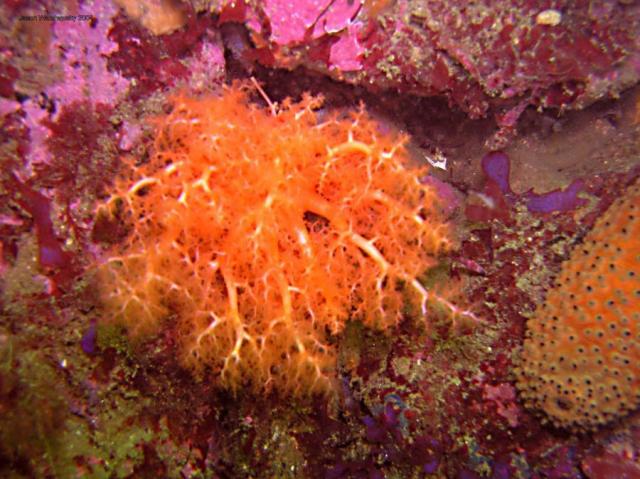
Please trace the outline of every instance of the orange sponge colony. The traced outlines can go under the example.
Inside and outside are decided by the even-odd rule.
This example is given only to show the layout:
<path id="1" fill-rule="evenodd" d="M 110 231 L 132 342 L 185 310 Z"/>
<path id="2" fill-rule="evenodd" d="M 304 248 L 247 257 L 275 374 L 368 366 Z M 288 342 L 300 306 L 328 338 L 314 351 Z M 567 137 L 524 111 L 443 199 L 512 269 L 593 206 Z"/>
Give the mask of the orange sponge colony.
<path id="1" fill-rule="evenodd" d="M 438 255 L 451 247 L 449 228 L 438 213 L 436 193 L 417 179 L 425 172 L 409 168 L 404 138 L 381 133 L 377 125 L 363 110 L 341 119 L 336 115 L 319 120 L 315 112 L 321 101 L 307 95 L 299 104 L 286 101 L 278 108 L 262 109 L 249 102 L 246 88 L 234 86 L 218 97 L 199 99 L 176 98 L 172 113 L 160 121 L 154 154 L 148 163 L 132 169 L 130 177 L 120 181 L 112 198 L 102 208 L 102 214 L 129 215 L 131 233 L 127 241 L 110 252 L 108 260 L 100 267 L 102 294 L 110 316 L 125 324 L 133 336 L 169 328 L 179 341 L 183 364 L 233 390 L 247 387 L 259 391 L 273 389 L 286 394 L 303 395 L 330 390 L 336 362 L 331 336 L 340 332 L 348 319 L 361 319 L 366 325 L 384 330 L 397 324 L 406 308 L 424 309 L 429 295 L 416 277 L 434 264 Z"/>
<path id="2" fill-rule="evenodd" d="M 549 292 L 546 302 L 527 323 L 528 335 L 525 341 L 518 385 L 527 404 L 531 407 L 544 411 L 555 425 L 575 430 L 593 429 L 623 415 L 637 407 L 640 401 L 640 184 L 636 182 L 623 197 L 619 198 L 598 221 L 583 243 L 574 250 L 569 260 L 563 265 L 556 288 Z"/>

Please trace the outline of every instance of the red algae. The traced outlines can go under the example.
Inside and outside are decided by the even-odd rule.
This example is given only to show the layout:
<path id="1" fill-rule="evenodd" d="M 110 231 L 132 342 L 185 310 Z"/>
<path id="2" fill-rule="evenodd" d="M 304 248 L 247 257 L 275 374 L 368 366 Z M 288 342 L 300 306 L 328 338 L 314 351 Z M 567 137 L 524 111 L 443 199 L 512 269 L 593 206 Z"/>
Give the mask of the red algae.
<path id="1" fill-rule="evenodd" d="M 315 112 L 322 100 L 306 95 L 299 104 L 288 100 L 266 111 L 250 103 L 246 87 L 233 85 L 220 96 L 200 99 L 174 98 L 172 113 L 160 120 L 154 153 L 148 163 L 130 168 L 129 175 L 119 181 L 111 198 L 100 209 L 99 216 L 128 218 L 130 238 L 112 248 L 99 271 L 100 286 L 108 317 L 125 325 L 134 338 L 170 329 L 180 345 L 180 362 L 203 378 L 208 372 L 215 383 L 230 389 L 272 390 L 296 396 L 332 392 L 336 358 L 334 338 L 351 318 L 360 320 L 367 326 L 386 331 L 398 324 L 408 310 L 424 316 L 430 292 L 416 279 L 453 246 L 450 228 L 441 216 L 436 190 L 418 181 L 425 169 L 410 169 L 405 137 L 380 134 L 378 126 L 362 109 L 344 118 L 330 116 L 319 123 Z M 459 313 L 456 307 L 442 300 L 453 315 Z"/>
<path id="2" fill-rule="evenodd" d="M 51 205 L 48 198 L 19 181 L 14 175 L 13 177 L 13 183 L 21 196 L 18 203 L 26 209 L 30 213 L 34 220 L 35 228 L 38 240 L 39 261 L 41 266 L 46 269 L 62 269 L 69 266 L 70 258 L 68 253 L 64 251 L 59 241 L 56 236 L 50 214 Z"/>

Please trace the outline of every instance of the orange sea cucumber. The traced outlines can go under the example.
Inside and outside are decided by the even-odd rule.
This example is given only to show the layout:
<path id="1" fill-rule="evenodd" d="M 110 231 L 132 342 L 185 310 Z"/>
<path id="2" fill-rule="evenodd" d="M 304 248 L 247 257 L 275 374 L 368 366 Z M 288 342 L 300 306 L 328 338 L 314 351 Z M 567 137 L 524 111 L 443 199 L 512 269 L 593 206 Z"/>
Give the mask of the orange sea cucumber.
<path id="1" fill-rule="evenodd" d="M 232 390 L 245 387 L 258 391 L 274 388 L 284 394 L 303 395 L 331 390 L 336 360 L 332 337 L 342 331 L 347 320 L 358 319 L 371 327 L 385 330 L 398 324 L 407 308 L 423 314 L 430 294 L 416 278 L 453 246 L 450 229 L 439 213 L 436 191 L 418 181 L 425 169 L 410 168 L 405 137 L 382 133 L 363 109 L 342 118 L 335 114 L 319 122 L 315 112 L 321 100 L 306 95 L 299 104 L 287 101 L 266 111 L 248 101 L 248 87 L 234 85 L 219 96 L 201 99 L 175 98 L 172 112 L 160 121 L 154 152 L 148 163 L 132 168 L 127 176 L 117 182 L 113 195 L 99 210 L 99 215 L 125 214 L 131 230 L 129 238 L 111 250 L 106 261 L 99 269 L 99 280 L 108 316 L 125 324 L 132 335 L 142 335 L 170 327 L 179 340 L 182 364 Z"/>

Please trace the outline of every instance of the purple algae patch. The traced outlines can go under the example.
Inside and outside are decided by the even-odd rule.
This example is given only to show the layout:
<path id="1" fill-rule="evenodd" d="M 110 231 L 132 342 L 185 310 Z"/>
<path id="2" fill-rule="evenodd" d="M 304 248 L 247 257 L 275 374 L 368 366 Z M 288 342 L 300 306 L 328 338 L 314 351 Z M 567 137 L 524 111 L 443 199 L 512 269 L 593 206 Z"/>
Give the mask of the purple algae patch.
<path id="1" fill-rule="evenodd" d="M 510 161 L 507 155 L 500 151 L 495 151 L 487 154 L 482 158 L 481 163 L 483 171 L 487 178 L 495 182 L 504 194 L 510 194 L 512 193 L 509 182 L 510 168 Z"/>
<path id="2" fill-rule="evenodd" d="M 525 196 L 527 200 L 527 207 L 529 211 L 537 213 L 550 213 L 556 211 L 569 211 L 584 205 L 587 200 L 578 198 L 577 194 L 584 190 L 585 186 L 583 181 L 579 180 L 575 180 L 565 190 L 555 190 L 551 192 L 539 195 L 529 191 Z"/>
<path id="3" fill-rule="evenodd" d="M 88 329 L 86 330 L 81 339 L 80 345 L 84 353 L 90 356 L 96 353 L 96 342 L 97 330 L 95 322 L 92 322 Z"/>
<path id="4" fill-rule="evenodd" d="M 586 200 L 579 198 L 578 194 L 585 189 L 585 183 L 581 180 L 574 180 L 568 187 L 562 190 L 558 189 L 544 194 L 537 194 L 530 191 L 526 193 L 522 196 L 526 203 L 528 210 L 535 213 L 549 213 L 559 211 L 570 211 L 585 204 Z M 506 197 L 513 195 L 509 182 L 510 168 L 510 160 L 504 152 L 499 151 L 495 151 L 487 154 L 482 158 L 481 163 L 483 171 L 486 176 L 489 183 L 494 183 Z"/>

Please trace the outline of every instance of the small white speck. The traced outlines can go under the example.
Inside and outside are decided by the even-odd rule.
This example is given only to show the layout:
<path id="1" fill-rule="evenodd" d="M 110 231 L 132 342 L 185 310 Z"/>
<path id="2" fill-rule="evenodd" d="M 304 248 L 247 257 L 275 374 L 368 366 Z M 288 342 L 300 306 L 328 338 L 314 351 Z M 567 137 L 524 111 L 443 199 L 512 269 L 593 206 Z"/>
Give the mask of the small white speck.
<path id="1" fill-rule="evenodd" d="M 438 151 L 433 156 L 425 155 L 425 158 L 433 167 L 444 170 L 446 171 L 447 163 L 447 159 L 442 153 Z"/>
<path id="2" fill-rule="evenodd" d="M 555 9 L 547 9 L 538 13 L 536 17 L 536 22 L 538 25 L 557 26 L 561 21 L 562 17 L 562 13 Z"/>

